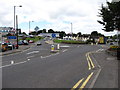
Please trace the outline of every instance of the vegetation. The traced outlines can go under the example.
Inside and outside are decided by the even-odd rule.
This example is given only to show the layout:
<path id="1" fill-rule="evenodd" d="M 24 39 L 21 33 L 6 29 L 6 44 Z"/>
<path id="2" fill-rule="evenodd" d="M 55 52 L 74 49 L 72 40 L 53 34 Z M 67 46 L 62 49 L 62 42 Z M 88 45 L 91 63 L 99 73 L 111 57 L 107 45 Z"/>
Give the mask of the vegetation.
<path id="1" fill-rule="evenodd" d="M 112 51 L 116 51 L 120 50 L 120 46 L 111 45 L 113 46 L 109 46 L 111 47 L 107 50 Z"/>
<path id="2" fill-rule="evenodd" d="M 87 42 L 81 41 L 69 40 L 54 40 L 55 43 L 60 43 L 73 44 L 85 44 Z"/>
<path id="3" fill-rule="evenodd" d="M 33 40 L 35 42 L 43 38 L 39 36 L 35 37 L 31 37 L 33 38 L 27 37 L 26 40 Z"/>
<path id="4" fill-rule="evenodd" d="M 103 6 L 103 4 L 100 10 L 99 17 L 102 17 L 102 21 L 97 20 L 99 21 L 98 22 L 104 26 L 103 30 L 107 32 L 113 31 L 116 30 L 120 31 L 120 9 L 119 11 L 120 7 L 120 1 L 118 2 L 110 2 L 112 3 L 108 2 L 107 1 L 107 6 Z M 118 37 L 119 39 L 119 47 L 120 45 L 120 37 Z"/>

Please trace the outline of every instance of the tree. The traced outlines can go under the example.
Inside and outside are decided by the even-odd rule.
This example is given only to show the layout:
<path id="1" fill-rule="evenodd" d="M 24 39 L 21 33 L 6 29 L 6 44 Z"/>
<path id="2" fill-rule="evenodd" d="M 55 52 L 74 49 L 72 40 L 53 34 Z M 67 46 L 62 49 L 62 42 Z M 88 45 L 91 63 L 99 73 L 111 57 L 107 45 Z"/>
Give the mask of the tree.
<path id="1" fill-rule="evenodd" d="M 120 30 L 120 9 L 119 11 L 120 7 L 120 1 L 118 2 L 110 2 L 112 3 L 108 2 L 107 1 L 107 6 L 106 7 L 102 5 L 101 9 L 100 10 L 99 17 L 102 17 L 102 21 L 97 20 L 99 21 L 98 22 L 104 26 L 103 30 L 109 32 L 109 31 Z"/>
<path id="2" fill-rule="evenodd" d="M 54 33 L 54 30 L 53 29 L 49 29 L 48 32 L 49 33 Z"/>
<path id="3" fill-rule="evenodd" d="M 80 37 L 82 35 L 81 32 L 79 32 L 76 34 Z"/>
<path id="4" fill-rule="evenodd" d="M 20 33 L 26 35 L 28 35 L 24 32 Z"/>
<path id="5" fill-rule="evenodd" d="M 42 32 L 45 33 L 46 33 L 46 29 L 43 29 Z"/>
<path id="6" fill-rule="evenodd" d="M 102 4 L 102 8 L 100 10 L 99 17 L 102 17 L 102 21 L 97 20 L 99 21 L 98 22 L 104 26 L 103 30 L 108 32 L 116 30 L 120 31 L 120 9 L 119 11 L 120 7 L 120 1 L 118 2 L 110 2 L 112 3 L 108 2 L 107 1 L 107 6 L 103 6 Z M 118 37 L 119 39 L 119 43 L 118 43 L 120 47 L 120 37 Z"/>
<path id="7" fill-rule="evenodd" d="M 63 31 L 59 32 L 60 39 L 61 37 L 63 39 L 64 36 L 66 36 L 66 33 Z"/>

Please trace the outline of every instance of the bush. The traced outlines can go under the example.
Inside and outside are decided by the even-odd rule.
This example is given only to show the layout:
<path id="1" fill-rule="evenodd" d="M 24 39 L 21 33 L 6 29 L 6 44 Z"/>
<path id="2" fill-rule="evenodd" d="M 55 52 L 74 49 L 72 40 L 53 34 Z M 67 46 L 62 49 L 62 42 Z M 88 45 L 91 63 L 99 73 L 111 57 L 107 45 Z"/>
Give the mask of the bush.
<path id="1" fill-rule="evenodd" d="M 70 40 L 54 40 L 55 43 L 60 43 L 73 44 L 85 44 L 85 42 L 84 41 L 80 41 Z"/>

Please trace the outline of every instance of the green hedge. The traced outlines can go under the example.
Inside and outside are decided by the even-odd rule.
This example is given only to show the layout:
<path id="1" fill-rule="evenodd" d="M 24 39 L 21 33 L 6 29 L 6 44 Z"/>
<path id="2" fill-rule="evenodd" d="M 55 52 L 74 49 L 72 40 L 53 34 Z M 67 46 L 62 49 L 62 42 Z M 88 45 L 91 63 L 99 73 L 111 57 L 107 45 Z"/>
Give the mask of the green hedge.
<path id="1" fill-rule="evenodd" d="M 69 40 L 54 40 L 55 43 L 60 43 L 73 44 L 85 44 L 87 42 L 81 41 Z"/>

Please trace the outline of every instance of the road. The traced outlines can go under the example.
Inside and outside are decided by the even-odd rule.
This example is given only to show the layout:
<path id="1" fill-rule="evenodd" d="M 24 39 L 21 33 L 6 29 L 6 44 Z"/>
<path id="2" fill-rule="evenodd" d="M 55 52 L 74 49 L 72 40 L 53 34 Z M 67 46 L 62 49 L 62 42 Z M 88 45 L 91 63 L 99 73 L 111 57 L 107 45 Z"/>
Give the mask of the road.
<path id="1" fill-rule="evenodd" d="M 76 88 L 117 88 L 118 86 L 118 61 L 113 57 L 105 53 L 105 49 L 108 47 L 105 45 L 71 45 L 73 44 L 66 45 L 62 44 L 59 46 L 63 46 L 61 50 L 59 52 L 55 53 L 50 53 L 50 45 L 43 42 L 44 43 L 40 46 L 34 46 L 32 47 L 28 50 L 16 54 L 5 56 L 2 59 L 3 63 L 1 69 L 2 67 L 2 84 L 3 88 L 71 88 L 69 89 Z M 63 47 L 65 46 L 70 46 L 68 47 Z"/>

